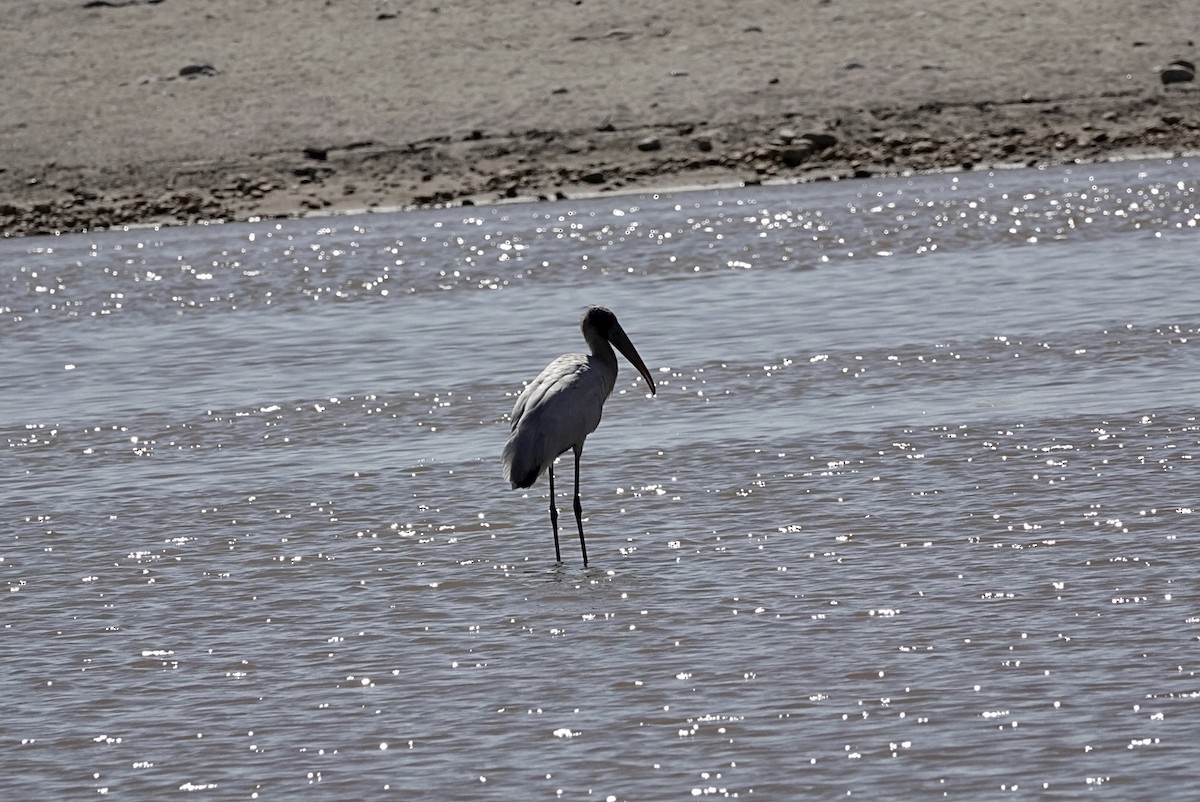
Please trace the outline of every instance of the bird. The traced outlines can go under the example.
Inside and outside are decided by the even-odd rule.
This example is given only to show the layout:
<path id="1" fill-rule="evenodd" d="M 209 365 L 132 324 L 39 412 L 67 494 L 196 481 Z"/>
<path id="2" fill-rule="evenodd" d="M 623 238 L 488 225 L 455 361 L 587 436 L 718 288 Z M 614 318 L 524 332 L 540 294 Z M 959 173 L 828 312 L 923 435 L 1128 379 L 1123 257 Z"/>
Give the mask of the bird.
<path id="1" fill-rule="evenodd" d="M 599 425 L 604 402 L 615 387 L 618 365 L 613 345 L 621 352 L 646 380 L 652 396 L 656 394 L 656 385 L 647 367 L 612 311 L 601 306 L 589 306 L 581 317 L 580 327 L 591 354 L 569 353 L 556 358 L 523 390 L 514 405 L 511 416 L 511 431 L 502 453 L 504 477 L 514 489 L 531 487 L 543 472 L 548 473 L 550 496 L 549 510 L 554 536 L 556 561 L 562 563 L 558 531 L 558 515 L 554 490 L 554 462 L 561 455 L 573 449 L 575 461 L 574 509 L 585 568 L 588 563 L 579 488 L 580 460 L 585 440 Z"/>

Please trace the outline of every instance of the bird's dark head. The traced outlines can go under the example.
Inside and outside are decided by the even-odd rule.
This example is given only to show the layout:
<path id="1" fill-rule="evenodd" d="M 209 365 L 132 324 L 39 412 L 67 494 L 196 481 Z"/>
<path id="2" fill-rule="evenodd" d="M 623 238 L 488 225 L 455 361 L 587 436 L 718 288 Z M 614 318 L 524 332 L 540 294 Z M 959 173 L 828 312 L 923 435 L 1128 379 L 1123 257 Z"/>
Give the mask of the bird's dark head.
<path id="1" fill-rule="evenodd" d="M 581 329 L 585 330 L 590 328 L 596 331 L 606 338 L 613 329 L 619 325 L 615 314 L 605 307 L 597 306 L 589 306 L 585 311 L 580 322 Z"/>
<path id="2" fill-rule="evenodd" d="M 589 306 L 581 319 L 581 329 L 593 353 L 599 353 L 608 348 L 606 343 L 610 343 L 628 359 L 647 381 L 651 394 L 656 394 L 655 383 L 648 369 L 614 314 L 609 309 L 598 306 Z"/>

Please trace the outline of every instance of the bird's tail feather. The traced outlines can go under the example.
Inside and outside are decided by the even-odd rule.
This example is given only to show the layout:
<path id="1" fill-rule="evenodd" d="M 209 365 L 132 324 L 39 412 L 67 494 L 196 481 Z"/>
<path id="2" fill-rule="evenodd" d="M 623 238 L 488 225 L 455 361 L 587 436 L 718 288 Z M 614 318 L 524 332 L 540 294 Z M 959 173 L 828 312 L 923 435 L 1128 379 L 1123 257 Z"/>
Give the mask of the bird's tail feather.
<path id="1" fill-rule="evenodd" d="M 502 455 L 504 470 L 504 475 L 514 489 L 531 487 L 535 483 L 541 472 L 542 467 L 536 453 L 536 449 L 529 448 L 525 439 L 518 437 L 518 432 L 514 432 L 507 442 Z"/>

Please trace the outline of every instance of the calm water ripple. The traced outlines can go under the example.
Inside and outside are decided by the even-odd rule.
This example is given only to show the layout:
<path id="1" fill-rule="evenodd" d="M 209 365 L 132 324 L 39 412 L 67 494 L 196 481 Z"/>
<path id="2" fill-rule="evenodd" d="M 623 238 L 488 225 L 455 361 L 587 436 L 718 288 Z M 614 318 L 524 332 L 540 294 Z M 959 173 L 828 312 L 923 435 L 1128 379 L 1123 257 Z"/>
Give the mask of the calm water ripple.
<path id="1" fill-rule="evenodd" d="M 1200 293 L 1193 275 L 1200 239 L 1200 176 L 1191 162 L 1173 161 L 668 194 L 384 215 L 115 232 L 0 242 L 0 326 L 6 346 L 0 409 L 0 570 L 3 580 L 0 689 L 10 704 L 0 736 L 0 785 L 11 798 L 375 799 L 1026 798 L 1194 799 L 1200 750 L 1200 472 Z M 568 536 L 562 566 L 554 565 L 544 482 L 517 493 L 503 486 L 498 459 L 520 384 L 561 352 L 583 349 L 576 316 L 587 302 L 612 306 L 658 379 L 657 398 L 624 362 L 604 422 L 584 452 L 583 497 L 593 567 L 583 571 Z"/>

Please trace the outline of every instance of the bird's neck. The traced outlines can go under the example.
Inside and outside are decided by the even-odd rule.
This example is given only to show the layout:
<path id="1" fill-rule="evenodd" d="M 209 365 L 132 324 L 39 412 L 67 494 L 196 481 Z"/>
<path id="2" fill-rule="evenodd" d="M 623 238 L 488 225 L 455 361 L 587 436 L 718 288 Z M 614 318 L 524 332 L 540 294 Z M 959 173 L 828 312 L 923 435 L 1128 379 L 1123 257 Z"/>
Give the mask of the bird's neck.
<path id="1" fill-rule="evenodd" d="M 612 369 L 613 373 L 615 374 L 617 363 L 615 351 L 607 339 L 599 335 L 591 336 L 589 332 L 586 338 L 592 354 L 596 359 Z"/>
<path id="2" fill-rule="evenodd" d="M 599 367 L 604 378 L 605 390 L 605 397 L 612 392 L 615 385 L 617 372 L 617 360 L 615 352 L 608 340 L 602 337 L 587 337 L 591 350 L 590 360 Z"/>

